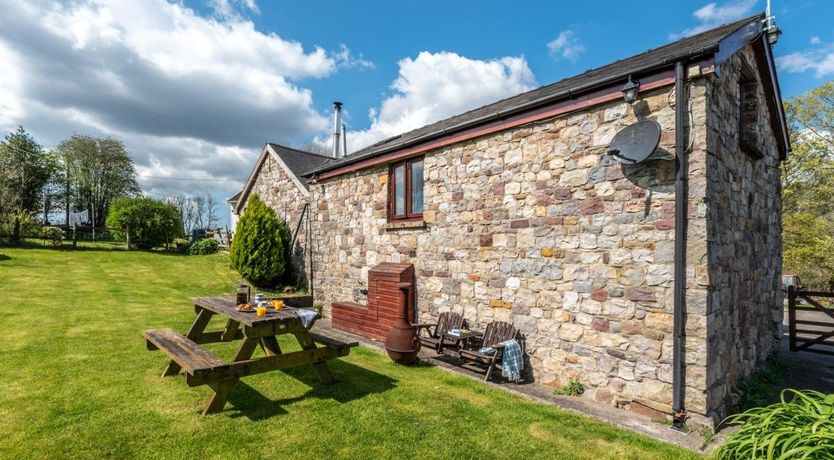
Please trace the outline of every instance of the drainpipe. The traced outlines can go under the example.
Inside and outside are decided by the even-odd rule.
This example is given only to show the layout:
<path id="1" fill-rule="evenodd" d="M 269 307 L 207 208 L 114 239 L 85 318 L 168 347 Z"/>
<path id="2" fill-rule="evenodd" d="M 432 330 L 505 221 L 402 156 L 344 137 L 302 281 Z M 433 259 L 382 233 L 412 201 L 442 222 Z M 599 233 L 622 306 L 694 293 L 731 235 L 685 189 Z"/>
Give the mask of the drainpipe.
<path id="1" fill-rule="evenodd" d="M 686 150 L 686 138 L 687 96 L 685 90 L 685 73 L 683 61 L 678 61 L 676 65 L 675 96 L 675 141 L 676 163 L 675 208 L 674 284 L 673 289 L 674 301 L 673 334 L 673 427 L 682 431 L 687 416 L 684 404 L 685 397 L 684 346 L 684 332 L 686 308 L 686 251 L 688 200 L 688 159 Z"/>

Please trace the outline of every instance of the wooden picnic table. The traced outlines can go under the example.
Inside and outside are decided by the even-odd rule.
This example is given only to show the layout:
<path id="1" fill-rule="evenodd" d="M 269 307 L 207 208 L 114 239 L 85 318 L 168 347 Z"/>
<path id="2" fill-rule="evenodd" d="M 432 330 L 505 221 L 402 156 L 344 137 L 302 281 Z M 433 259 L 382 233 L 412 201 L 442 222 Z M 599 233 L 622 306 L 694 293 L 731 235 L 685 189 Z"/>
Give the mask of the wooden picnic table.
<path id="1" fill-rule="evenodd" d="M 277 312 L 270 306 L 265 316 L 258 317 L 255 312 L 237 312 L 234 297 L 193 298 L 196 317 L 189 331 L 184 336 L 171 329 L 148 330 L 143 333 L 149 350 L 162 350 L 171 360 L 161 375 L 168 376 L 184 373 L 188 386 L 209 385 L 215 393 L 204 410 L 203 415 L 219 412 L 224 407 L 230 393 L 241 377 L 308 364 L 312 366 L 322 383 L 329 384 L 335 382 L 325 361 L 348 355 L 351 347 L 356 346 L 357 342 L 347 343 L 309 331 L 318 314 L 306 328 L 297 314 L 298 309 L 286 306 Z M 242 340 L 230 362 L 225 362 L 199 345 L 204 343 L 229 342 Z M 294 334 L 302 350 L 283 354 L 276 337 L 283 334 Z M 219 331 L 204 331 L 215 314 L 228 318 L 224 329 Z M 260 344 L 266 356 L 252 359 L 252 354 Z"/>

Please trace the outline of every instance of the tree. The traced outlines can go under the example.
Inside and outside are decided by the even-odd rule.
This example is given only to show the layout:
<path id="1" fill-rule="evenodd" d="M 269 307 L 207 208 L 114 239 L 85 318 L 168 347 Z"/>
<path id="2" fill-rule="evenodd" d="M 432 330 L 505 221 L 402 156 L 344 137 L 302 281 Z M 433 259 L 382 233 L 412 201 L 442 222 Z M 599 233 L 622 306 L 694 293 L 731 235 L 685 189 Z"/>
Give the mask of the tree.
<path id="1" fill-rule="evenodd" d="M 206 204 L 205 198 L 201 195 L 195 195 L 190 198 L 192 213 L 193 211 L 194 227 L 201 229 L 205 228 Z"/>
<path id="2" fill-rule="evenodd" d="M 197 194 L 189 196 L 182 194 L 172 195 L 167 197 L 163 200 L 176 206 L 182 216 L 183 226 L 183 233 L 188 234 L 195 228 L 205 228 L 212 229 L 218 226 L 220 219 L 218 213 L 218 203 L 216 198 L 210 192 L 203 195 Z"/>
<path id="3" fill-rule="evenodd" d="M 108 227 L 119 229 L 114 232 L 117 238 L 127 237 L 129 241 L 129 246 L 144 249 L 165 245 L 175 238 L 182 236 L 182 223 L 180 213 L 174 205 L 148 197 L 124 197 L 112 200 L 106 222 Z"/>
<path id="4" fill-rule="evenodd" d="M 219 225 L 220 220 L 218 214 L 218 205 L 216 197 L 212 193 L 207 193 L 205 197 L 206 219 L 207 228 L 214 229 Z"/>
<path id="5" fill-rule="evenodd" d="M 237 229 L 230 250 L 231 265 L 245 278 L 257 286 L 266 287 L 273 287 L 287 269 L 289 256 L 285 249 L 287 243 L 283 242 L 282 234 L 289 234 L 281 228 L 286 226 L 276 215 L 273 209 L 266 205 L 256 194 L 252 194 L 248 200 L 246 208 L 237 225 Z"/>
<path id="6" fill-rule="evenodd" d="M 111 202 L 119 197 L 136 195 L 140 190 L 137 182 L 133 161 L 122 142 L 112 138 L 95 138 L 90 136 L 75 134 L 69 139 L 60 143 L 58 149 L 66 175 L 65 184 L 65 195 L 69 198 L 67 204 L 67 215 L 70 207 L 88 210 L 95 226 L 100 226 L 104 223 Z"/>
<path id="7" fill-rule="evenodd" d="M 46 152 L 23 127 L 19 126 L 16 131 L 8 134 L 0 144 L 0 219 L 14 219 L 12 241 L 18 241 L 20 236 L 20 221 L 21 215 L 31 216 L 39 211 L 43 198 L 43 189 L 52 174 L 52 165 Z"/>
<path id="8" fill-rule="evenodd" d="M 782 177 L 783 195 L 783 265 L 785 271 L 799 274 L 804 285 L 823 289 L 834 276 L 834 194 L 834 82 L 829 82 L 787 102 L 786 107 L 793 151 L 784 164 Z"/>

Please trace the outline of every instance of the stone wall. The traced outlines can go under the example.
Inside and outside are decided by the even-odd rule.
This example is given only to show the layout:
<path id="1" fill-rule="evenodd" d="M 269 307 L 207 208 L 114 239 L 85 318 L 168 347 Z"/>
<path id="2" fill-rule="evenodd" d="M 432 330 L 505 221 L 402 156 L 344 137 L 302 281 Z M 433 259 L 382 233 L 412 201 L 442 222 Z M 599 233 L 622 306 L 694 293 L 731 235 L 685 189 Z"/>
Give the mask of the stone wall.
<path id="1" fill-rule="evenodd" d="M 663 132 L 657 157 L 674 155 L 674 95 L 672 87 L 645 92 L 633 106 L 617 101 L 425 153 L 424 228 L 395 228 L 386 221 L 388 167 L 383 165 L 312 185 L 315 292 L 327 315 L 332 301 L 365 302 L 368 269 L 382 262 L 414 263 L 416 269 L 418 322 L 428 322 L 447 310 L 461 313 L 472 328 L 481 329 L 492 320 L 510 321 L 524 333 L 532 376 L 539 383 L 560 387 L 577 378 L 587 388 L 584 397 L 635 410 L 671 411 L 674 242 L 674 161 L 660 159 L 635 166 L 621 166 L 605 154 L 615 132 L 643 117 L 658 120 Z M 762 148 L 768 156 L 757 163 L 722 145 L 732 142 L 732 126 L 738 127 L 739 108 L 725 87 L 733 74 L 732 64 L 723 65 L 721 76 L 695 76 L 689 82 L 689 195 L 686 278 L 688 311 L 685 324 L 686 406 L 691 414 L 720 417 L 731 388 L 773 349 L 779 267 L 778 170 L 764 103 L 758 105 Z M 748 191 L 755 197 L 752 207 L 747 205 Z"/>
<path id="2" fill-rule="evenodd" d="M 752 52 L 747 48 L 721 66 L 720 76 L 709 85 L 710 95 L 708 123 L 707 190 L 709 293 L 706 311 L 710 341 L 708 351 L 710 411 L 720 418 L 739 398 L 731 391 L 771 354 L 778 350 L 783 303 L 780 287 L 781 261 L 781 192 L 779 155 L 770 121 L 770 116 Z M 744 120 L 743 129 L 739 129 L 739 119 Z"/>
<path id="3" fill-rule="evenodd" d="M 250 194 L 257 193 L 261 199 L 275 211 L 278 217 L 286 222 L 291 234 L 295 232 L 304 207 L 309 198 L 309 192 L 305 189 L 300 189 L 291 173 L 274 153 L 269 152 L 261 168 L 257 173 Z M 307 225 L 302 225 L 294 247 L 292 260 L 295 282 L 299 286 L 307 286 L 307 276 L 309 257 L 305 252 L 307 245 Z"/>
<path id="4" fill-rule="evenodd" d="M 382 261 L 414 263 L 417 273 L 418 321 L 430 321 L 443 311 L 459 311 L 473 328 L 482 328 L 493 319 L 513 322 L 524 334 L 534 379 L 558 387 L 577 377 L 588 388 L 584 396 L 624 407 L 634 401 L 668 412 L 671 399 L 673 245 L 674 241 L 674 162 L 661 160 L 625 168 L 605 155 L 609 143 L 616 131 L 642 117 L 656 119 L 663 128 L 660 154 L 670 155 L 674 146 L 674 115 L 669 88 L 644 94 L 634 106 L 616 102 L 429 152 L 425 155 L 424 229 L 389 229 L 386 217 L 388 167 L 378 167 L 311 186 L 312 200 L 317 203 L 314 226 L 315 296 L 328 307 L 334 301 L 363 301 L 360 291 L 367 286 L 367 270 Z M 691 363 L 688 367 L 688 404 L 695 412 L 705 412 L 706 320 L 690 318 L 687 328 Z M 706 252 L 705 215 L 693 203 L 690 248 Z M 692 107 L 703 123 L 706 108 L 704 79 L 694 82 Z M 703 152 L 693 162 L 692 177 L 704 184 Z M 691 257 L 690 273 L 706 272 L 704 257 Z M 693 290 L 690 297 L 705 305 L 706 289 Z M 705 129 L 700 129 L 698 147 L 705 146 Z M 692 189 L 696 192 L 703 203 L 704 185 Z"/>

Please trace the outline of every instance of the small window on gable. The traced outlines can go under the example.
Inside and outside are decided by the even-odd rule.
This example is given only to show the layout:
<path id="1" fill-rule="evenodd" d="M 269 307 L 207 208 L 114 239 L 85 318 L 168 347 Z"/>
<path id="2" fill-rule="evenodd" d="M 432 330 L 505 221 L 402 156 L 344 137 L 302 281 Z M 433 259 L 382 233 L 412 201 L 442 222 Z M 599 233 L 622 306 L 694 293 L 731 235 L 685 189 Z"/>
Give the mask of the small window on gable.
<path id="1" fill-rule="evenodd" d="M 389 176 L 389 220 L 417 220 L 422 218 L 423 208 L 423 158 L 420 157 L 391 165 Z"/>
<path id="2" fill-rule="evenodd" d="M 752 157 L 756 159 L 762 158 L 762 153 L 759 148 L 759 137 L 758 130 L 760 125 L 759 120 L 758 84 L 753 72 L 746 64 L 742 69 L 739 81 L 739 123 L 738 132 L 740 149 Z"/>

